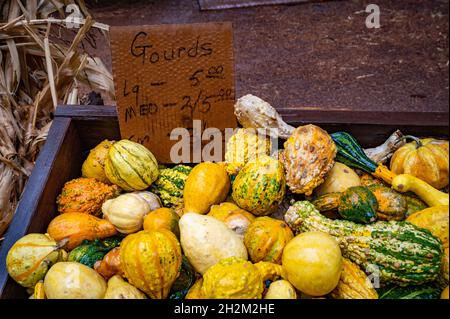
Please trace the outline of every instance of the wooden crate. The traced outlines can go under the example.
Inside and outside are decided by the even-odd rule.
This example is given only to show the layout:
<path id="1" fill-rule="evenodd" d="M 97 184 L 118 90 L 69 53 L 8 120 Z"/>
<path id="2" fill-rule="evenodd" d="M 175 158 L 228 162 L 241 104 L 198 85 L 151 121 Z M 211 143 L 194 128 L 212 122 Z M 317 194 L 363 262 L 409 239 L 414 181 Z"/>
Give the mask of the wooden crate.
<path id="1" fill-rule="evenodd" d="M 13 220 L 0 248 L 0 293 L 2 298 L 27 298 L 26 290 L 14 282 L 8 275 L 5 261 L 8 250 L 18 239 L 28 233 L 45 233 L 49 222 L 57 215 L 56 198 L 66 181 L 80 176 L 82 163 L 90 149 L 105 139 L 120 139 L 117 116 L 115 107 L 101 106 L 60 106 L 57 110 L 46 143 L 37 160 L 35 168 L 27 184 Z M 383 142 L 395 129 L 399 129 L 404 133 L 423 137 L 430 136 L 449 139 L 449 113 L 425 113 L 409 112 L 405 113 L 328 110 L 310 110 L 288 109 L 283 111 L 283 117 L 289 123 L 295 126 L 307 123 L 313 123 L 319 125 L 330 133 L 338 131 L 347 131 L 356 137 L 363 147 L 370 147 L 378 145 Z"/>

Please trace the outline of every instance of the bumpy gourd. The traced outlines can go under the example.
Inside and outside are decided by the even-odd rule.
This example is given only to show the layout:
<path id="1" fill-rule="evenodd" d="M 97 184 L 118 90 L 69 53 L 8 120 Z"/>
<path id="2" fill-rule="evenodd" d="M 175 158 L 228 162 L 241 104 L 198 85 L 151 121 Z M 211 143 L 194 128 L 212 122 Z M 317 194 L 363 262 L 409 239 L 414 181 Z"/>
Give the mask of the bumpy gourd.
<path id="1" fill-rule="evenodd" d="M 108 151 L 108 155 L 105 161 L 105 174 L 109 181 L 127 191 L 143 190 L 149 187 L 157 178 L 159 173 L 157 160 L 154 156 L 147 148 L 140 144 L 127 140 L 120 140 L 112 145 Z"/>
<path id="2" fill-rule="evenodd" d="M 183 196 L 183 192 L 185 185 L 187 179 L 192 169 L 191 167 L 184 165 L 177 165 L 172 168 L 163 167 L 159 171 L 159 175 L 157 179 L 151 186 L 150 190 L 159 196 L 161 200 L 164 207 L 173 207 L 179 205 L 182 201 Z"/>
<path id="3" fill-rule="evenodd" d="M 429 138 L 421 139 L 411 136 L 407 136 L 405 137 L 414 139 L 414 141 L 403 146 L 396 151 L 393 156 L 390 163 L 391 171 L 397 174 L 409 174 L 422 180 L 434 187 L 434 188 L 441 189 L 447 186 L 449 182 L 449 142 L 444 140 L 440 140 Z"/>
<path id="4" fill-rule="evenodd" d="M 228 202 L 224 202 L 219 205 L 213 205 L 207 215 L 215 218 L 223 222 L 232 230 L 239 236 L 243 239 L 244 235 L 248 228 L 251 223 L 255 220 L 255 216 L 232 203 Z"/>
<path id="5" fill-rule="evenodd" d="M 330 294 L 331 297 L 335 299 L 378 299 L 378 295 L 372 284 L 369 279 L 364 272 L 360 269 L 358 265 L 352 262 L 348 258 L 343 258 L 342 263 L 342 270 L 340 279 L 338 284 L 334 290 Z"/>
<path id="6" fill-rule="evenodd" d="M 275 211 L 283 200 L 286 192 L 286 182 L 281 162 L 266 155 L 261 155 L 255 160 L 248 162 L 239 173 L 234 180 L 232 188 L 232 197 L 235 203 L 243 209 L 257 216 L 269 215 Z"/>
<path id="7" fill-rule="evenodd" d="M 116 228 L 108 221 L 88 214 L 80 213 L 66 213 L 58 216 L 53 219 L 48 226 L 47 233 L 56 241 L 67 240 L 63 248 L 69 251 L 80 245 L 83 240 L 90 240 L 107 238 L 117 234 Z"/>
<path id="8" fill-rule="evenodd" d="M 344 219 L 360 223 L 365 223 L 365 224 L 373 222 L 377 219 L 377 211 L 379 207 L 377 199 L 374 195 L 368 188 L 360 186 L 351 187 L 344 191 L 340 196 L 339 201 L 338 212 Z"/>
<path id="9" fill-rule="evenodd" d="M 294 236 L 291 230 L 285 222 L 265 216 L 256 218 L 256 220 L 251 223 L 244 237 L 244 243 L 248 251 L 251 261 L 255 263 L 260 261 L 264 261 L 276 263 L 281 263 L 281 258 L 284 247 Z"/>
<path id="10" fill-rule="evenodd" d="M 6 259 L 6 265 L 9 275 L 18 283 L 24 287 L 33 287 L 39 280 L 43 279 L 49 268 L 61 258 L 61 251 L 56 241 L 47 235 L 32 233 L 33 234 L 28 234 L 18 240 L 9 250 Z"/>
<path id="11" fill-rule="evenodd" d="M 439 299 L 441 291 L 439 287 L 433 283 L 426 283 L 428 284 L 417 285 L 413 285 L 404 287 L 393 285 L 388 285 L 383 287 L 378 291 L 379 299 Z"/>
<path id="12" fill-rule="evenodd" d="M 230 188 L 230 181 L 228 175 L 223 167 L 219 164 L 208 162 L 203 162 L 194 167 L 188 177 L 184 189 L 184 213 L 190 213 L 206 214 L 212 205 L 218 204 L 224 201 Z"/>
<path id="13" fill-rule="evenodd" d="M 86 159 L 83 163 L 82 168 L 82 177 L 94 178 L 104 183 L 111 183 L 106 176 L 104 171 L 105 161 L 108 154 L 109 148 L 113 145 L 115 141 L 104 140 L 95 147 L 96 148 L 91 149 Z"/>
<path id="14" fill-rule="evenodd" d="M 171 287 L 179 274 L 182 258 L 180 245 L 175 235 L 167 230 L 163 229 L 158 231 L 142 231 L 127 236 L 121 244 L 120 253 L 121 266 L 124 272 L 125 276 L 132 285 L 141 290 L 153 299 L 162 299 L 167 298 Z"/>
<path id="15" fill-rule="evenodd" d="M 358 264 L 363 270 L 373 265 L 377 266 L 380 271 L 380 279 L 383 283 L 392 282 L 400 285 L 419 284 L 435 280 L 439 274 L 442 262 L 443 247 L 439 239 L 432 235 L 429 231 L 417 227 L 408 222 L 385 221 L 379 221 L 372 224 L 362 225 L 342 220 L 332 220 L 322 216 L 312 204 L 306 201 L 299 201 L 290 207 L 285 216 L 285 220 L 296 233 L 311 231 L 320 231 L 328 233 L 336 238 L 341 248 L 343 256 Z"/>
<path id="16" fill-rule="evenodd" d="M 144 218 L 151 210 L 150 205 L 141 197 L 133 193 L 127 193 L 105 202 L 102 207 L 104 218 L 113 224 L 119 232 L 126 234 L 134 233 L 142 228 Z"/>
<path id="17" fill-rule="evenodd" d="M 61 213 L 84 213 L 96 215 L 100 215 L 102 205 L 106 200 L 118 196 L 120 192 L 119 188 L 115 185 L 108 185 L 99 181 L 94 178 L 77 178 L 66 183 L 57 198 L 58 211 Z"/>
<path id="18" fill-rule="evenodd" d="M 405 219 L 405 215 L 408 208 L 408 204 L 406 198 L 392 189 L 383 185 L 372 185 L 367 188 L 373 193 L 377 200 L 378 206 L 378 220 L 401 220 Z"/>
<path id="19" fill-rule="evenodd" d="M 286 181 L 289 188 L 293 193 L 311 195 L 313 190 L 318 186 L 323 183 L 326 176 L 333 166 L 336 153 L 336 148 L 335 144 L 328 133 L 316 125 L 310 124 L 296 128 L 284 144 L 284 151 L 280 152 L 281 157 L 280 159 L 285 168 L 286 174 Z"/>
<path id="20" fill-rule="evenodd" d="M 225 159 L 226 163 L 226 169 L 229 174 L 234 175 L 238 173 L 250 159 L 258 157 L 260 155 L 270 155 L 271 145 L 271 140 L 264 135 L 260 134 L 254 129 L 238 129 L 236 133 L 228 140 L 226 147 Z"/>

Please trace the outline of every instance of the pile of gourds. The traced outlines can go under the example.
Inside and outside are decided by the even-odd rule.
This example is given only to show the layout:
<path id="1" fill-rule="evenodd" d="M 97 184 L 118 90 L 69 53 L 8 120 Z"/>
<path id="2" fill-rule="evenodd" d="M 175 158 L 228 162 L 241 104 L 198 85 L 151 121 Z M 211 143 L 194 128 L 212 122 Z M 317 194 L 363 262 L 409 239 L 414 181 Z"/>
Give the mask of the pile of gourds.
<path id="1" fill-rule="evenodd" d="M 329 134 L 318 126 L 306 125 L 295 128 L 282 124 L 286 139 L 282 150 L 271 156 L 269 132 L 266 137 L 254 133 L 255 123 L 264 123 L 265 110 L 261 107 L 254 112 L 236 112 L 243 126 L 228 142 L 225 163 L 202 162 L 194 166 L 178 165 L 167 167 L 159 165 L 150 150 L 129 140 L 104 141 L 91 150 L 82 167 L 81 177 L 67 182 L 57 199 L 58 215 L 49 223 L 46 234 L 29 234 L 18 240 L 9 251 L 6 261 L 9 275 L 36 299 L 83 298 L 157 299 L 244 298 L 289 299 L 312 298 L 358 299 L 397 298 L 448 298 L 449 246 L 449 192 L 442 191 L 449 183 L 449 141 L 430 139 L 417 139 L 390 150 L 390 168 L 371 159 L 350 134 L 343 132 Z M 242 113 L 252 117 L 242 121 Z M 240 99 L 238 106 L 246 102 Z"/>

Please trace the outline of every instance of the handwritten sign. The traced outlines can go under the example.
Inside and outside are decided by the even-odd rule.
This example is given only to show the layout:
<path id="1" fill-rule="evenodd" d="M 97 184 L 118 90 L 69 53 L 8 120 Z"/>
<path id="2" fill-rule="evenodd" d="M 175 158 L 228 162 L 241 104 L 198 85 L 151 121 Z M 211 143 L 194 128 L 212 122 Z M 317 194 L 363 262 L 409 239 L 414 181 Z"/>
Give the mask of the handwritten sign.
<path id="1" fill-rule="evenodd" d="M 202 24 L 110 27 L 113 72 L 121 137 L 132 140 L 147 146 L 161 163 L 171 163 L 170 150 L 177 140 L 170 140 L 171 132 L 176 128 L 186 128 L 190 133 L 192 139 L 200 138 L 195 133 L 194 120 L 201 120 L 201 129 L 216 128 L 223 131 L 227 128 L 235 128 L 237 123 L 233 111 L 235 96 L 232 28 L 231 23 L 206 23 Z M 208 140 L 201 140 L 202 145 L 208 144 Z M 197 142 L 192 140 L 192 145 Z"/>

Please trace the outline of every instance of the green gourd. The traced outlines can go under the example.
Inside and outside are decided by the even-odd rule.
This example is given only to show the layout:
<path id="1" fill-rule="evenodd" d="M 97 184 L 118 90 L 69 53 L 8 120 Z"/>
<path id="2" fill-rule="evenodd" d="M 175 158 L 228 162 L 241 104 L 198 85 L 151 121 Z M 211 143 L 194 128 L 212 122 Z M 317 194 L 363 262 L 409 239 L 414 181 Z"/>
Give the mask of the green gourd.
<path id="1" fill-rule="evenodd" d="M 395 285 L 388 285 L 379 289 L 378 288 L 379 299 L 439 299 L 441 294 L 441 289 L 434 283 L 429 284 L 407 286 L 403 287 Z"/>
<path id="2" fill-rule="evenodd" d="M 72 250 L 68 255 L 68 261 L 78 262 L 92 268 L 97 260 L 102 260 L 105 255 L 111 250 L 116 247 L 119 246 L 122 239 L 122 237 L 116 236 L 115 236 L 101 240 L 96 239 L 92 241 L 85 240 L 77 247 Z"/>
<path id="3" fill-rule="evenodd" d="M 158 195 L 160 198 L 164 207 L 173 207 L 180 203 L 181 199 L 182 200 L 185 183 L 192 169 L 193 168 L 185 165 L 177 165 L 172 168 L 160 167 L 158 179 L 151 185 L 150 191 Z"/>
<path id="4" fill-rule="evenodd" d="M 421 229 L 406 221 L 379 221 L 371 224 L 363 225 L 344 220 L 334 220 L 324 217 L 309 201 L 299 201 L 292 205 L 285 214 L 285 220 L 288 224 L 297 234 L 309 231 L 318 231 L 325 232 L 335 237 L 341 248 L 343 256 L 358 264 L 364 271 L 377 270 L 381 283 L 394 283 L 401 286 L 422 284 L 436 280 L 440 272 L 443 254 L 443 246 L 440 240 L 425 229 Z"/>

